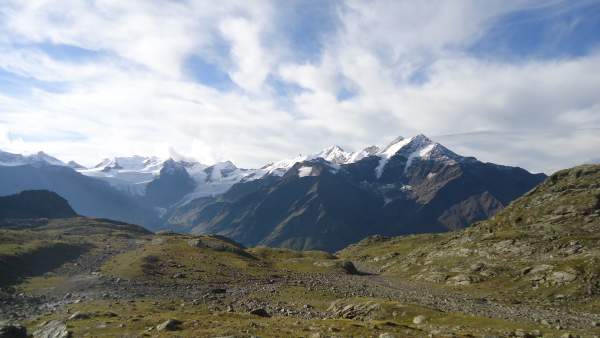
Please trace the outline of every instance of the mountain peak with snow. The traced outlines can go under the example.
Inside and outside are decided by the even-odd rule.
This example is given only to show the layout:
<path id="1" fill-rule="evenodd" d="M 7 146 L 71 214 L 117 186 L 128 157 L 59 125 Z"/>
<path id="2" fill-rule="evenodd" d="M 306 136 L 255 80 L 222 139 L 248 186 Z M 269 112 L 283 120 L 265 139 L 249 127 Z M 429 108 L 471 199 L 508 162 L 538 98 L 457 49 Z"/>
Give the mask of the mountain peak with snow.
<path id="1" fill-rule="evenodd" d="M 10 166 L 33 165 L 47 165 L 62 166 L 66 166 L 66 164 L 60 160 L 54 157 L 49 155 L 42 151 L 29 155 L 24 155 L 7 152 L 0 150 L 0 166 Z"/>
<path id="2" fill-rule="evenodd" d="M 332 145 L 334 146 L 330 146 L 315 154 L 308 156 L 310 160 L 311 159 L 321 158 L 327 161 L 331 162 L 335 164 L 343 164 L 347 162 L 350 158 L 352 154 L 343 150 L 340 146 L 336 145 Z"/>
<path id="3" fill-rule="evenodd" d="M 422 159 L 446 161 L 448 162 L 457 160 L 461 157 L 439 143 L 435 142 L 423 134 L 419 134 L 408 139 L 401 137 L 397 138 L 376 155 L 380 157 L 379 165 L 375 168 L 378 179 L 382 175 L 386 165 L 392 157 L 399 155 L 406 157 L 405 172 L 412 165 L 415 159 Z"/>

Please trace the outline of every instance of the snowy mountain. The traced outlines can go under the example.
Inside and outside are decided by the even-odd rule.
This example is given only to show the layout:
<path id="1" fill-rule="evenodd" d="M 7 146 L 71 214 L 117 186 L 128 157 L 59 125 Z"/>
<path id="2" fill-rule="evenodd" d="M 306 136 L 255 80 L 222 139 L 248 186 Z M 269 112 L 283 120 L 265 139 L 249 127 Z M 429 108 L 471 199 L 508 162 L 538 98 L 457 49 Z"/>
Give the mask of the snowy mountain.
<path id="1" fill-rule="evenodd" d="M 11 166 L 34 165 L 46 165 L 65 166 L 67 165 L 63 162 L 41 151 L 35 154 L 30 155 L 12 154 L 14 153 L 5 152 L 0 150 L 0 166 Z"/>
<path id="2" fill-rule="evenodd" d="M 135 195 L 144 195 L 146 186 L 150 182 L 158 176 L 163 165 L 164 161 L 156 157 L 130 156 L 132 157 L 116 157 L 112 159 L 105 159 L 91 168 L 80 168 L 75 170 L 84 175 L 97 178 L 105 181 L 119 190 Z"/>
<path id="3" fill-rule="evenodd" d="M 256 171 L 219 195 L 195 199 L 174 207 L 166 217 L 171 225 L 197 233 L 214 233 L 230 237 L 249 246 L 259 245 L 288 247 L 298 249 L 321 249 L 334 251 L 371 234 L 392 235 L 446 231 L 463 227 L 491 216 L 543 180 L 546 175 L 529 173 L 523 169 L 481 162 L 471 157 L 463 157 L 423 135 L 408 138 L 399 137 L 382 148 L 372 146 L 355 153 L 346 152 L 336 145 L 314 154 L 299 156 L 270 164 Z"/>
<path id="4" fill-rule="evenodd" d="M 405 172 L 410 167 L 415 159 L 424 160 L 422 159 L 434 160 L 440 162 L 446 162 L 449 164 L 453 163 L 460 159 L 461 157 L 440 144 L 433 141 L 424 135 L 420 134 L 419 135 L 406 139 L 402 137 L 398 137 L 379 152 L 374 155 L 380 157 L 379 164 L 375 169 L 377 178 L 381 177 L 390 158 L 394 156 L 399 155 L 406 157 Z"/>
<path id="5" fill-rule="evenodd" d="M 255 176 L 260 177 L 268 175 L 282 176 L 297 163 L 314 160 L 320 158 L 332 164 L 337 165 L 345 164 L 353 162 L 362 158 L 360 154 L 368 154 L 368 148 L 359 153 L 352 153 L 344 151 L 341 147 L 334 145 L 335 146 L 330 146 L 316 153 L 307 155 L 299 155 L 295 158 L 287 159 L 265 165 L 265 166 L 258 170 Z"/>
<path id="6" fill-rule="evenodd" d="M 262 177 L 265 174 L 259 170 L 251 169 L 243 169 L 236 167 L 231 161 L 227 161 L 217 163 L 211 166 L 195 166 L 187 167 L 189 174 L 196 183 L 195 190 L 183 197 L 179 204 L 184 204 L 196 198 L 209 197 L 213 197 L 224 193 L 228 190 L 235 184 L 244 181 L 254 180 Z"/>
<path id="7" fill-rule="evenodd" d="M 141 197 L 145 196 L 148 185 L 164 176 L 172 175 L 181 168 L 186 171 L 193 182 L 193 188 L 189 191 L 189 184 L 182 184 L 186 192 L 178 203 L 185 203 L 196 198 L 219 195 L 226 191 L 233 185 L 245 179 L 257 179 L 266 173 L 262 172 L 257 175 L 258 170 L 239 169 L 230 161 L 222 162 L 209 166 L 194 161 L 186 160 L 162 159 L 155 157 L 131 156 L 133 157 L 119 157 L 104 160 L 92 168 L 77 170 L 82 174 L 104 180 L 117 189 Z M 178 194 L 170 190 L 169 195 L 175 196 Z M 166 185 L 163 185 L 164 189 L 168 189 Z M 161 194 L 155 190 L 154 194 Z"/>
<path id="8" fill-rule="evenodd" d="M 314 153 L 281 160 L 256 169 L 241 169 L 228 160 L 208 166 L 184 157 L 166 158 L 135 156 L 106 159 L 91 168 L 86 168 L 74 162 L 65 163 L 42 152 L 29 156 L 0 152 L 0 182 L 4 182 L 4 193 L 14 193 L 24 189 L 46 189 L 59 192 L 82 214 L 105 217 L 137 223 L 154 228 L 171 228 L 199 233 L 215 233 L 231 237 L 247 245 L 281 246 L 299 249 L 316 249 L 335 250 L 374 233 L 390 235 L 445 231 L 464 227 L 476 221 L 489 217 L 544 179 L 544 174 L 532 174 L 522 169 L 481 162 L 472 157 L 463 157 L 423 135 L 407 138 L 399 137 L 383 147 L 371 146 L 355 152 L 349 152 L 335 145 Z"/>

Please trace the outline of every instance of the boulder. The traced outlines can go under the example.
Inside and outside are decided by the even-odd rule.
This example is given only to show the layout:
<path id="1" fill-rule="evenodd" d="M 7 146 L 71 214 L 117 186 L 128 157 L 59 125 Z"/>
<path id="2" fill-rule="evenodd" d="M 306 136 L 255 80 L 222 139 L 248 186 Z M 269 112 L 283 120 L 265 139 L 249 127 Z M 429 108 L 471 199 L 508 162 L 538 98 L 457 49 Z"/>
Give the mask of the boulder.
<path id="1" fill-rule="evenodd" d="M 577 277 L 575 274 L 563 271 L 554 271 L 548 278 L 548 280 L 555 284 L 564 284 L 569 283 L 575 280 Z"/>
<path id="2" fill-rule="evenodd" d="M 33 338 L 70 338 L 72 334 L 71 332 L 67 330 L 67 326 L 64 322 L 57 320 L 52 320 L 41 327 L 37 330 L 33 332 Z"/>
<path id="3" fill-rule="evenodd" d="M 256 308 L 258 309 L 254 309 L 249 312 L 251 314 L 262 317 L 271 317 L 271 315 L 263 308 Z"/>
<path id="4" fill-rule="evenodd" d="M 181 321 L 174 319 L 170 319 L 156 326 L 157 331 L 174 331 L 179 330 L 179 326 L 183 323 Z"/>
<path id="5" fill-rule="evenodd" d="M 419 325 L 420 324 L 424 323 L 427 319 L 427 317 L 423 315 L 419 315 L 413 318 L 413 324 Z"/>

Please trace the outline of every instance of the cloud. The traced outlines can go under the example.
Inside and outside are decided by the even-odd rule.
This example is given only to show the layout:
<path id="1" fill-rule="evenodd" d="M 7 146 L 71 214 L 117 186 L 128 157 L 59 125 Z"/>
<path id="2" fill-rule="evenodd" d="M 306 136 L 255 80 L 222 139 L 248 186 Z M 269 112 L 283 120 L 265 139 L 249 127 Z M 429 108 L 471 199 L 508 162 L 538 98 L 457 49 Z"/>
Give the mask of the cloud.
<path id="1" fill-rule="evenodd" d="M 231 44 L 231 57 L 235 65 L 235 69 L 230 74 L 231 78 L 241 87 L 250 91 L 255 92 L 259 90 L 270 71 L 268 55 L 263 52 L 262 44 L 260 40 L 260 32 L 257 25 L 244 18 L 227 18 L 220 25 L 220 30 L 223 35 Z"/>
<path id="2" fill-rule="evenodd" d="M 550 20 L 548 27 L 562 27 L 561 13 L 570 13 L 570 2 L 557 1 L 546 7 L 533 2 L 479 1 L 425 2 L 403 1 L 336 1 L 318 8 L 319 12 L 306 10 L 306 2 L 290 2 L 293 12 L 276 1 L 220 1 L 218 5 L 205 1 L 38 1 L 5 1 L 0 8 L 0 71 L 20 79 L 30 90 L 16 92 L 9 82 L 0 85 L 0 149 L 19 151 L 45 150 L 63 159 L 92 164 L 104 157 L 135 154 L 193 156 L 207 163 L 229 159 L 244 167 L 258 167 L 266 162 L 317 150 L 334 143 L 353 150 L 372 144 L 382 144 L 399 135 L 428 134 L 461 153 L 504 164 L 520 165 L 532 170 L 548 172 L 596 157 L 600 142 L 593 128 L 600 128 L 600 81 L 596 75 L 600 67 L 600 51 L 588 46 L 585 53 L 548 55 L 512 58 L 491 58 L 481 50 L 488 47 L 514 16 L 544 13 L 535 20 Z M 577 29 L 564 30 L 557 39 L 573 39 Z M 38 82 L 61 83 L 61 90 L 49 90 Z M 319 24 L 305 28 L 318 17 Z"/>

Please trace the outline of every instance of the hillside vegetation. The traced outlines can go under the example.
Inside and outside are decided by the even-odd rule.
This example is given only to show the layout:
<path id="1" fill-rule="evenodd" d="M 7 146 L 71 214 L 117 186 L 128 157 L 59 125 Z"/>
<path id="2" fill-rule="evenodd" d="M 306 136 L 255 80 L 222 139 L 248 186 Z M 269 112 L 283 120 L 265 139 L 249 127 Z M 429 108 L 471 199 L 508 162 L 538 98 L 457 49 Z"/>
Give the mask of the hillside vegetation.
<path id="1" fill-rule="evenodd" d="M 514 202 L 488 221 L 480 222 L 465 230 L 445 234 L 423 235 L 389 238 L 377 236 L 366 239 L 339 252 L 341 258 L 354 260 L 378 273 L 399 278 L 415 280 L 466 290 L 487 297 L 494 297 L 513 303 L 529 303 L 560 307 L 574 307 L 599 312 L 600 286 L 600 165 L 585 165 L 555 173 L 543 183 Z"/>

